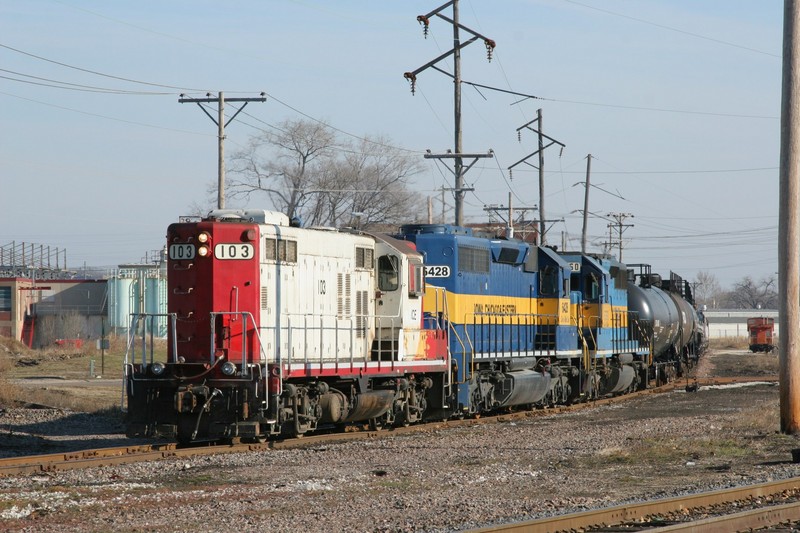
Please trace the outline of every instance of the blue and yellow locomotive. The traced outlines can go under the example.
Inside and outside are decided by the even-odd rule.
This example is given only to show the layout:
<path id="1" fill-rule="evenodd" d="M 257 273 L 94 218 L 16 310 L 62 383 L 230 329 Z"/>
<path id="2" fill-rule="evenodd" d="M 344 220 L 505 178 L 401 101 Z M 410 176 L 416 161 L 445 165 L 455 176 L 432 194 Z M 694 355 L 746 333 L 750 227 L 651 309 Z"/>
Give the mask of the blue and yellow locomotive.
<path id="1" fill-rule="evenodd" d="M 605 395 L 623 393 L 646 387 L 657 365 L 678 365 L 666 359 L 656 363 L 653 359 L 653 321 L 651 316 L 642 317 L 639 309 L 629 307 L 629 290 L 641 297 L 642 290 L 635 287 L 636 278 L 626 265 L 609 257 L 557 251 L 521 241 L 478 235 L 473 229 L 443 224 L 415 224 L 402 226 L 400 237 L 413 242 L 423 257 L 426 276 L 426 289 L 423 308 L 428 326 L 447 329 L 452 373 L 451 407 L 459 414 L 473 415 L 513 406 L 558 404 L 594 399 Z"/>

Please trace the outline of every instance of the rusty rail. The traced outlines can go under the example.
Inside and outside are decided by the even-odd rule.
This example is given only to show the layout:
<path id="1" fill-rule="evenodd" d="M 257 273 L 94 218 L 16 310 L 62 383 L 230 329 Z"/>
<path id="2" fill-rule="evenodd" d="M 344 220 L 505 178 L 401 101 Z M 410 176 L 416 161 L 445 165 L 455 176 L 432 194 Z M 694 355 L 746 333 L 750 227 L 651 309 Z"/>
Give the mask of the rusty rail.
<path id="1" fill-rule="evenodd" d="M 640 503 L 627 504 L 601 509 L 475 529 L 472 533 L 553 533 L 565 531 L 590 531 L 594 528 L 606 528 L 623 524 L 637 524 L 637 529 L 644 529 L 644 525 L 651 517 L 667 515 L 693 509 L 705 509 L 715 506 L 781 494 L 800 490 L 800 477 L 786 480 L 732 488 Z M 649 529 L 654 532 L 713 532 L 726 533 L 756 527 L 764 527 L 800 518 L 800 502 L 796 502 L 714 517 L 696 521 Z"/>
<path id="2" fill-rule="evenodd" d="M 0 477 L 31 474 L 159 460 L 175 457 L 184 457 L 275 449 L 286 449 L 309 446 L 314 444 L 421 432 L 483 424 L 500 423 L 529 418 L 570 412 L 623 402 L 647 395 L 664 393 L 682 388 L 685 384 L 683 380 L 654 388 L 638 391 L 624 395 L 606 398 L 571 405 L 525 411 L 514 411 L 492 416 L 470 419 L 441 421 L 396 428 L 380 431 L 371 431 L 365 426 L 353 426 L 347 432 L 305 436 L 301 438 L 270 441 L 262 444 L 245 444 L 237 442 L 223 445 L 205 445 L 182 447 L 174 443 L 128 446 L 81 450 L 55 454 L 0 458 Z M 763 381 L 767 382 L 778 381 L 776 376 L 759 377 L 713 378 L 695 380 L 699 386 L 720 385 Z"/>

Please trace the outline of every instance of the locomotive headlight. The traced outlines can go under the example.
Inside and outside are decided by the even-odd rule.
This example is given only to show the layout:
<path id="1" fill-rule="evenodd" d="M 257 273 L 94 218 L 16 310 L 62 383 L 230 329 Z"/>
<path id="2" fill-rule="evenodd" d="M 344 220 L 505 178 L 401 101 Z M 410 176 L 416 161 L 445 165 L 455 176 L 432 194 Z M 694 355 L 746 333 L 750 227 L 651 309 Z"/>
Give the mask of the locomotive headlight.
<path id="1" fill-rule="evenodd" d="M 221 366 L 221 370 L 224 375 L 228 376 L 232 376 L 236 373 L 236 368 L 235 364 L 229 361 L 227 361 Z"/>
<path id="2" fill-rule="evenodd" d="M 165 369 L 165 365 L 159 362 L 153 362 L 149 367 L 149 369 L 152 375 L 156 376 L 160 376 L 164 373 Z"/>
<path id="3" fill-rule="evenodd" d="M 197 251 L 198 255 L 201 257 L 207 257 L 209 254 L 209 250 L 208 246 L 203 245 L 205 246 L 200 246 Z"/>
<path id="4" fill-rule="evenodd" d="M 203 243 L 207 243 L 210 239 L 210 235 L 205 232 L 201 232 L 197 237 L 198 242 Z"/>

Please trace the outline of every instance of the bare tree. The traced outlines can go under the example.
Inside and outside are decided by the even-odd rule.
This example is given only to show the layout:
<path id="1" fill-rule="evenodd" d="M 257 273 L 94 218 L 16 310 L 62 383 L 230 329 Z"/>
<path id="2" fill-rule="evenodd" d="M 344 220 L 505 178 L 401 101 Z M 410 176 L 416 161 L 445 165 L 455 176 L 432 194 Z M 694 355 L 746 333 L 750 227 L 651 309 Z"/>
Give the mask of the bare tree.
<path id="1" fill-rule="evenodd" d="M 297 120 L 287 120 L 278 125 L 276 133 L 266 132 L 250 139 L 249 147 L 233 154 L 231 173 L 234 177 L 227 182 L 230 196 L 249 198 L 255 193 L 265 193 L 275 208 L 291 217 L 308 215 L 307 204 L 312 198 L 316 183 L 324 169 L 334 159 L 335 138 L 332 132 L 326 125 L 316 122 Z M 313 215 L 308 222 L 312 224 L 322 223 Z"/>
<path id="2" fill-rule="evenodd" d="M 775 276 L 771 275 L 756 281 L 749 276 L 746 276 L 734 284 L 733 290 L 725 294 L 725 299 L 729 307 L 743 309 L 774 309 L 778 307 L 778 296 L 776 288 L 777 282 Z"/>
<path id="3" fill-rule="evenodd" d="M 414 221 L 420 216 L 424 204 L 422 196 L 409 188 L 409 179 L 421 171 L 421 160 L 417 154 L 408 154 L 390 146 L 390 141 L 383 137 L 367 137 L 355 145 L 350 145 L 341 158 L 326 177 L 323 187 L 327 189 L 325 196 L 327 210 L 324 215 L 332 226 L 348 225 L 369 228 L 378 225 L 390 225 Z"/>
<path id="4" fill-rule="evenodd" d="M 714 274 L 707 271 L 699 271 L 693 284 L 695 300 L 698 306 L 705 305 L 711 308 L 716 307 L 716 303 L 722 290 L 719 282 Z"/>
<path id="5" fill-rule="evenodd" d="M 418 154 L 410 154 L 391 146 L 391 141 L 383 137 L 367 137 L 356 143 L 339 142 L 325 125 L 307 121 L 286 121 L 279 126 L 279 133 L 266 133 L 252 139 L 248 147 L 234 155 L 231 173 L 236 177 L 228 182 L 231 195 L 249 199 L 256 193 L 266 193 L 274 209 L 284 212 L 290 217 L 299 216 L 307 225 L 350 226 L 368 228 L 380 224 L 390 224 L 418 220 L 424 204 L 420 195 L 409 189 L 409 179 L 422 170 L 421 159 Z"/>

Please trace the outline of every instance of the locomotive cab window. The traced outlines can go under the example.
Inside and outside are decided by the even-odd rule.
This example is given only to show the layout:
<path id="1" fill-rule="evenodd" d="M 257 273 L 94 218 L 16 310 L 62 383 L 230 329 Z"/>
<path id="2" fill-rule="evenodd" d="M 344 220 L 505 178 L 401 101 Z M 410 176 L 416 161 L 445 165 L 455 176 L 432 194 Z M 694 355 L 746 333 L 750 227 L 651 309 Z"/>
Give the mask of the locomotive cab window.
<path id="1" fill-rule="evenodd" d="M 581 291 L 581 278 L 580 273 L 575 272 L 571 274 L 570 279 L 570 290 Z"/>
<path id="2" fill-rule="evenodd" d="M 556 294 L 558 289 L 558 271 L 555 267 L 548 265 L 543 268 L 540 277 L 540 294 L 547 296 L 551 296 Z"/>
<path id="3" fill-rule="evenodd" d="M 588 301 L 598 301 L 600 296 L 600 286 L 598 276 L 594 273 L 590 273 L 584 278 L 584 282 L 583 295 L 584 299 Z"/>
<path id="4" fill-rule="evenodd" d="M 424 270 L 422 265 L 412 261 L 409 262 L 408 294 L 413 297 L 421 297 L 424 293 Z"/>
<path id="5" fill-rule="evenodd" d="M 398 257 L 391 255 L 385 255 L 378 258 L 378 288 L 382 291 L 396 291 L 399 287 L 399 271 L 398 267 L 399 263 Z"/>

